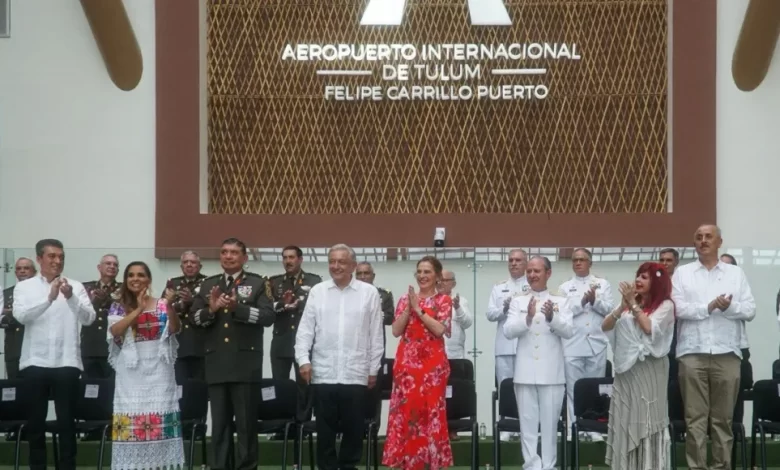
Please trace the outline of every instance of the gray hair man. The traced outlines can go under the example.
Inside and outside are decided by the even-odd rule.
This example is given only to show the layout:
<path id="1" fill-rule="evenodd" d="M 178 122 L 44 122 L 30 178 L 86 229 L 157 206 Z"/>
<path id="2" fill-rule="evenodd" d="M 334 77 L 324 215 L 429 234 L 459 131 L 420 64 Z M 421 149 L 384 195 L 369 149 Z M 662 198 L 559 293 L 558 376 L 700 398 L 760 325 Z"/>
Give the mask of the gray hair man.
<path id="1" fill-rule="evenodd" d="M 525 250 L 519 249 L 514 249 L 509 252 L 508 261 L 509 279 L 500 282 L 493 287 L 490 297 L 486 316 L 488 321 L 497 323 L 495 339 L 495 366 L 497 387 L 500 391 L 501 383 L 507 379 L 511 379 L 514 375 L 517 344 L 517 338 L 510 339 L 505 336 L 503 328 L 512 299 L 519 296 L 528 294 L 531 290 L 526 277 L 526 271 L 528 256 Z M 511 437 L 509 433 L 502 433 L 500 439 L 507 440 Z"/>

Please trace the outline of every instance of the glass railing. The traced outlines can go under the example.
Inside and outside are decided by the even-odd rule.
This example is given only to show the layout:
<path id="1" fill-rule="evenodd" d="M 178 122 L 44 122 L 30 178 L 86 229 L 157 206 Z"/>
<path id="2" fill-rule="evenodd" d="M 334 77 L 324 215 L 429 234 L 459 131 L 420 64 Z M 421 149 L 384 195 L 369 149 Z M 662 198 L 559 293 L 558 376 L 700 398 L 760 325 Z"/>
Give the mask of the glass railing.
<path id="1" fill-rule="evenodd" d="M 485 314 L 491 290 L 494 285 L 508 278 L 507 261 L 510 249 L 504 248 L 426 248 L 393 247 L 389 248 L 357 248 L 358 261 L 370 261 L 376 274 L 375 285 L 391 290 L 396 301 L 411 285 L 415 285 L 414 276 L 416 261 L 426 255 L 434 255 L 442 261 L 444 267 L 455 274 L 457 284 L 455 291 L 467 301 L 474 318 L 473 324 L 466 332 L 466 352 L 475 364 L 478 398 L 478 421 L 485 423 L 490 435 L 491 397 L 495 382 L 494 339 L 497 325 L 488 321 Z M 780 279 L 780 249 L 756 247 L 727 247 L 721 251 L 731 253 L 747 274 L 758 308 L 757 317 L 747 326 L 755 380 L 771 378 L 772 362 L 778 358 L 778 323 L 776 305 Z M 151 248 L 106 248 L 84 249 L 66 248 L 66 276 L 82 281 L 94 280 L 98 277 L 97 266 L 103 254 L 115 254 L 120 260 L 120 273 L 127 263 L 138 260 L 147 261 L 152 271 L 154 293 L 159 294 L 168 278 L 181 275 L 177 254 L 192 248 L 166 250 L 174 259 L 157 259 L 155 255 L 161 253 Z M 636 269 L 641 262 L 658 259 L 660 247 L 642 248 L 590 248 L 593 253 L 593 274 L 607 279 L 614 286 L 621 281 L 633 280 Z M 572 276 L 571 249 L 549 248 L 525 248 L 531 256 L 539 254 L 550 258 L 553 268 L 550 288 L 555 290 Z M 251 248 L 246 269 L 267 276 L 283 273 L 280 248 Z M 13 263 L 21 257 L 35 258 L 32 247 L 9 248 L 0 249 L 3 267 L 0 281 L 5 288 L 15 283 Z M 328 278 L 327 247 L 304 248 L 303 270 Z M 220 272 L 217 247 L 194 249 L 201 254 L 204 274 L 211 275 Z M 681 256 L 680 264 L 685 264 L 695 259 L 695 251 L 689 247 L 676 247 Z M 271 331 L 266 331 L 264 369 L 270 377 L 270 355 Z M 399 342 L 388 333 L 387 356 L 392 358 Z M 384 408 L 382 434 L 386 423 L 387 403 Z M 751 410 L 748 404 L 745 419 L 750 420 Z"/>

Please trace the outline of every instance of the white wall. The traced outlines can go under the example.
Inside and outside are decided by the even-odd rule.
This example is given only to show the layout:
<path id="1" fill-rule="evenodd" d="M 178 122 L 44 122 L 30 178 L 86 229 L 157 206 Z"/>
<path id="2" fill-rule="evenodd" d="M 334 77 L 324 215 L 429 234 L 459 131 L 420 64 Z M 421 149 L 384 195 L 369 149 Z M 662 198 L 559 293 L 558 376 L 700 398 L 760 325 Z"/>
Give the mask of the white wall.
<path id="1" fill-rule="evenodd" d="M 780 118 L 780 48 L 776 49 L 774 60 L 767 76 L 758 89 L 748 93 L 740 91 L 735 85 L 731 73 L 731 61 L 747 6 L 749 0 L 718 0 L 717 83 L 717 217 L 727 243 L 736 246 L 768 247 L 780 248 L 780 226 L 776 212 L 776 204 L 780 199 L 780 186 L 777 181 L 780 170 L 780 152 L 778 146 L 778 122 Z"/>
<path id="2" fill-rule="evenodd" d="M 154 1 L 134 0 L 125 4 L 143 53 L 145 71 L 140 85 L 130 93 L 119 91 L 109 79 L 79 3 L 59 0 L 14 0 L 12 38 L 0 40 L 0 168 L 0 247 L 15 248 L 8 256 L 31 255 L 33 241 L 51 235 L 62 239 L 67 247 L 67 274 L 84 281 L 95 277 L 95 265 L 102 254 L 115 251 L 123 263 L 140 258 L 151 263 L 157 286 L 167 277 L 177 274 L 176 262 L 158 262 L 153 259 L 155 178 Z M 718 220 L 729 248 L 745 265 L 759 305 L 759 316 L 748 326 L 756 378 L 768 378 L 771 362 L 777 357 L 778 329 L 774 313 L 774 298 L 780 283 L 780 261 L 772 257 L 780 245 L 780 227 L 773 211 L 764 209 L 768 202 L 773 209 L 780 200 L 780 185 L 775 181 L 780 170 L 776 139 L 780 110 L 780 60 L 776 60 L 765 82 L 754 93 L 741 93 L 733 84 L 730 71 L 731 57 L 748 0 L 718 0 L 718 21 L 717 115 Z M 492 341 L 495 326 L 484 319 L 484 309 L 491 286 L 507 276 L 504 262 L 483 263 L 474 275 L 467 261 L 446 264 L 457 273 L 460 291 L 474 305 L 478 349 L 484 352 L 477 361 L 480 421 L 489 423 L 493 376 Z M 377 264 L 377 283 L 401 293 L 412 280 L 410 263 Z M 600 264 L 595 269 L 614 283 L 631 277 L 637 262 Z M 251 268 L 264 275 L 279 272 L 279 264 L 256 263 Z M 566 277 L 569 266 L 555 264 L 555 285 Z M 326 275 L 325 265 L 310 265 L 308 269 Z M 392 338 L 388 347 L 391 357 L 397 343 Z M 217 266 L 208 262 L 205 271 L 214 272 Z"/>
<path id="3" fill-rule="evenodd" d="M 138 87 L 130 93 L 121 91 L 111 82 L 79 2 L 54 0 L 13 0 L 12 5 L 12 38 L 0 40 L 0 225 L 0 246 L 27 247 L 36 240 L 47 237 L 59 237 L 68 247 L 152 247 L 154 242 L 155 160 L 155 29 L 153 0 L 134 0 L 125 4 L 143 54 L 144 74 Z"/>

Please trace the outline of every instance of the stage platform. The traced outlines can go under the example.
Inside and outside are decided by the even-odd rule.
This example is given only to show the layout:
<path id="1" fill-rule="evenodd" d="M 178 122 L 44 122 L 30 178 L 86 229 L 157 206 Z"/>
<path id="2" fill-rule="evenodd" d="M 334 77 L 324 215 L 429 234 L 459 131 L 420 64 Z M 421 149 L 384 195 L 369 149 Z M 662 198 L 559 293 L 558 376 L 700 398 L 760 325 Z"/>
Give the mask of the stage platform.
<path id="1" fill-rule="evenodd" d="M 281 468 L 283 446 L 281 441 L 273 441 L 260 436 L 259 449 L 259 463 L 262 468 L 277 469 Z M 587 442 L 580 445 L 580 467 L 586 469 L 591 465 L 593 469 L 604 468 L 605 443 L 601 442 L 595 443 Z M 519 441 L 502 443 L 502 469 L 507 470 L 519 468 L 522 462 Z M 77 466 L 96 468 L 99 445 L 95 442 L 79 442 Z M 463 438 L 452 443 L 455 465 L 459 467 L 467 468 L 471 459 L 470 440 Z M 490 464 L 491 469 L 495 468 L 493 461 L 493 441 L 489 438 L 480 441 L 479 450 L 480 469 L 484 469 L 486 462 Z M 14 443 L 3 440 L 0 443 L 0 470 L 13 466 Z M 780 442 L 771 442 L 767 443 L 767 466 L 780 468 Z M 677 443 L 677 449 L 679 470 L 685 468 L 684 448 L 682 443 Z M 26 469 L 28 452 L 26 443 L 22 443 L 21 464 Z M 195 457 L 196 468 L 201 469 L 200 449 L 196 446 Z M 104 468 L 110 468 L 110 445 L 107 445 Z M 304 470 L 308 469 L 308 451 L 305 445 L 304 452 Z M 290 443 L 289 452 L 288 469 L 292 470 L 292 446 Z M 48 455 L 50 463 L 53 466 L 51 444 L 49 440 Z M 384 439 L 380 438 L 380 452 Z M 750 442 L 748 442 L 748 457 L 750 454 Z M 749 458 L 748 467 L 752 468 Z M 739 468 L 739 457 L 737 468 Z"/>

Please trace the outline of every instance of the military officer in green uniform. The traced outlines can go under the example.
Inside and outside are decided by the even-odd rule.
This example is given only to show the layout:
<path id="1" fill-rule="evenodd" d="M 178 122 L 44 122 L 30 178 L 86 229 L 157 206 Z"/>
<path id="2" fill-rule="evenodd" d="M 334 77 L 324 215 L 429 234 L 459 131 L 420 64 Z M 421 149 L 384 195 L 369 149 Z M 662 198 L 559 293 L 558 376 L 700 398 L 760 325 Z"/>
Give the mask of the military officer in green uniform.
<path id="1" fill-rule="evenodd" d="M 392 325 L 394 319 L 395 307 L 393 296 L 390 290 L 375 286 L 380 296 L 381 308 L 383 315 L 383 323 L 386 327 Z M 368 262 L 360 262 L 356 268 L 356 278 L 361 281 L 373 285 L 375 278 L 375 273 L 372 265 Z M 385 348 L 386 350 L 386 329 L 383 328 L 383 337 Z M 383 360 L 385 356 L 383 353 Z"/>
<path id="2" fill-rule="evenodd" d="M 181 268 L 183 275 L 169 279 L 166 286 L 175 292 L 173 307 L 181 320 L 182 328 L 178 336 L 179 347 L 175 366 L 176 382 L 181 384 L 188 380 L 204 380 L 204 357 L 203 330 L 192 323 L 192 306 L 195 298 L 199 293 L 202 283 L 206 276 L 201 273 L 202 265 L 198 254 L 193 251 L 185 251 L 181 256 Z"/>
<path id="3" fill-rule="evenodd" d="M 121 283 L 116 281 L 119 263 L 117 255 L 107 254 L 102 257 L 97 268 L 101 278 L 95 281 L 85 282 L 83 285 L 92 302 L 93 307 L 96 313 L 95 321 L 89 326 L 81 326 L 81 351 L 83 366 L 83 372 L 82 377 L 92 379 L 100 379 L 111 378 L 115 375 L 113 369 L 108 362 L 107 325 L 107 317 L 112 303 L 116 300 Z"/>
<path id="4" fill-rule="evenodd" d="M 19 370 L 19 362 L 20 358 L 24 333 L 24 326 L 14 319 L 12 313 L 14 286 L 6 288 L 2 292 L 2 300 L 3 309 L 0 318 L 0 328 L 5 329 L 4 355 L 6 370 L 7 379 L 14 379 L 18 378 Z M 18 283 L 34 276 L 37 272 L 34 262 L 28 258 L 19 258 L 15 265 L 15 275 Z"/>
<path id="5" fill-rule="evenodd" d="M 275 315 L 273 308 L 269 282 L 266 278 L 243 270 L 248 258 L 245 244 L 237 239 L 231 238 L 223 241 L 220 252 L 220 261 L 223 272 L 203 280 L 191 310 L 193 324 L 204 329 L 205 359 L 205 376 L 208 386 L 212 417 L 212 440 L 213 448 L 211 470 L 226 470 L 236 468 L 240 470 L 256 469 L 258 460 L 257 421 L 257 409 L 261 395 L 260 384 L 262 377 L 264 327 L 272 326 Z M 235 467 L 233 463 L 233 428 L 238 435 L 238 449 Z"/>
<path id="6" fill-rule="evenodd" d="M 272 375 L 274 379 L 289 379 L 291 369 L 294 371 L 298 388 L 298 416 L 300 420 L 305 420 L 311 407 L 308 384 L 300 378 L 299 369 L 295 364 L 294 355 L 295 338 L 300 320 L 304 310 L 309 289 L 322 281 L 321 277 L 315 274 L 304 272 L 301 268 L 303 260 L 303 252 L 298 246 L 287 246 L 282 251 L 282 260 L 285 273 L 270 277 L 271 287 L 276 315 L 270 352 L 271 356 Z M 275 438 L 283 438 L 279 433 Z"/>

